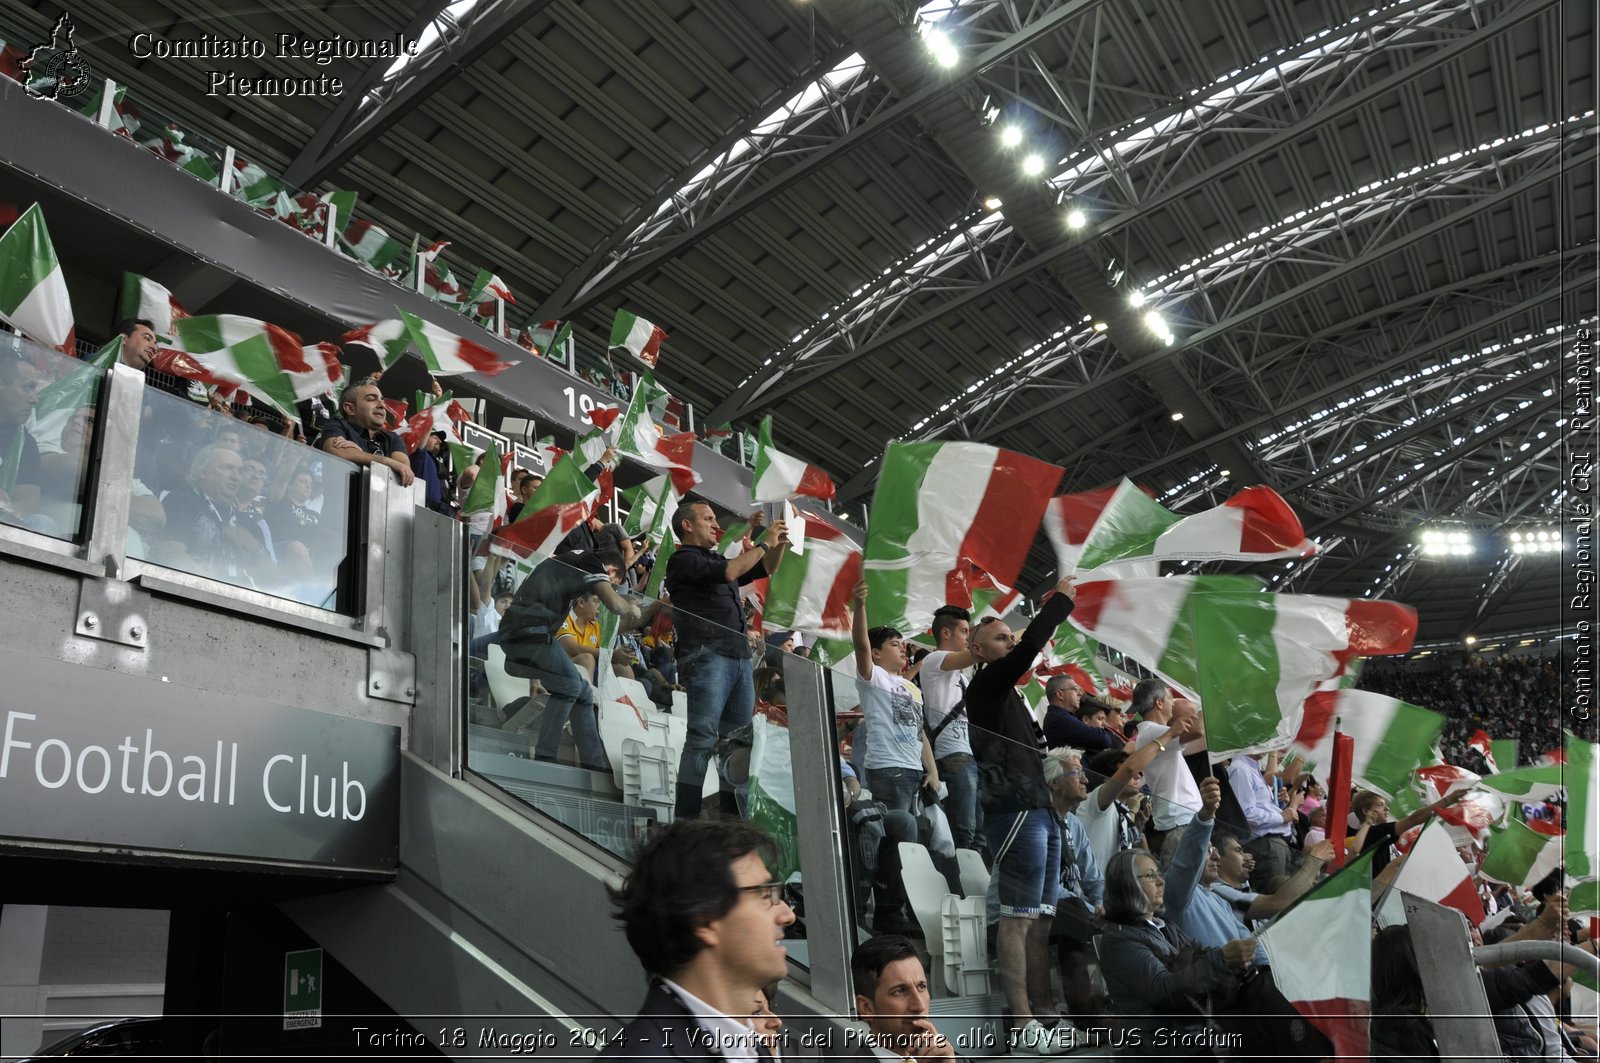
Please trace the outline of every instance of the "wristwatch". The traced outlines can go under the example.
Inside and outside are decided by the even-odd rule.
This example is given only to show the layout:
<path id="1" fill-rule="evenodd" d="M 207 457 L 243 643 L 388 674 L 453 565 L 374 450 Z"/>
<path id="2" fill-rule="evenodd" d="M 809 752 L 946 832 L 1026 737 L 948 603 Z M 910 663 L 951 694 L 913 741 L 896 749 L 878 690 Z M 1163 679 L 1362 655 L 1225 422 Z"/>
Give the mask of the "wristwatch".
<path id="1" fill-rule="evenodd" d="M 1154 743 L 1157 747 L 1159 751 L 1163 753 L 1168 750 L 1165 742 L 1159 739 L 1157 739 Z"/>

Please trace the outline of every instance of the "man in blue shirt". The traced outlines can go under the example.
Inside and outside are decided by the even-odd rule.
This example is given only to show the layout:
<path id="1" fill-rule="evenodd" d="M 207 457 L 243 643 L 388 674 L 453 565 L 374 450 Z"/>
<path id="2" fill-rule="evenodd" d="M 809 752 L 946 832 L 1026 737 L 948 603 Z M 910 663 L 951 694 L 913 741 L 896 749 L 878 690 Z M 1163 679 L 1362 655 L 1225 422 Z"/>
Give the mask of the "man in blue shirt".
<path id="1" fill-rule="evenodd" d="M 772 523 L 763 541 L 730 560 L 715 550 L 723 532 L 711 506 L 704 502 L 687 502 L 674 512 L 671 524 L 679 545 L 668 560 L 664 584 L 673 605 L 679 676 L 688 691 L 688 727 L 679 765 L 675 819 L 699 817 L 706 770 L 718 735 L 750 723 L 754 706 L 753 672 L 738 587 L 775 572 L 783 557 L 786 527 L 782 520 Z"/>
<path id="2" fill-rule="evenodd" d="M 409 487 L 415 478 L 403 440 L 397 433 L 387 430 L 388 410 L 384 404 L 381 389 L 369 378 L 363 378 L 346 387 L 339 397 L 341 416 L 325 424 L 315 443 L 317 448 L 359 465 L 376 464 L 390 467 L 402 486 Z"/>

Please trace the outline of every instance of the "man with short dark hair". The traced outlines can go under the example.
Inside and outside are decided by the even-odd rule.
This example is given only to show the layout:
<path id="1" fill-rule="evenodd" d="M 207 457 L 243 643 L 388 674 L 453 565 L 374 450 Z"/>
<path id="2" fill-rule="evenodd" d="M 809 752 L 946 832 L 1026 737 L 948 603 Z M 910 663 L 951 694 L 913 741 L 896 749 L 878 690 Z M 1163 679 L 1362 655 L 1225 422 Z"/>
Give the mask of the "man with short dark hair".
<path id="1" fill-rule="evenodd" d="M 118 361 L 133 368 L 143 371 L 150 366 L 159 350 L 158 339 L 151 319 L 126 319 L 118 324 L 117 331 L 123 337 Z"/>
<path id="2" fill-rule="evenodd" d="M 780 520 L 770 525 L 762 542 L 731 559 L 715 551 L 723 532 L 709 503 L 695 501 L 681 504 L 672 516 L 672 528 L 679 545 L 668 560 L 664 584 L 674 609 L 679 680 L 688 690 L 688 725 L 677 777 L 676 818 L 699 816 L 706 771 L 717 737 L 750 723 L 754 707 L 753 669 L 739 587 L 774 572 L 784 556 L 786 525 Z"/>
<path id="3" fill-rule="evenodd" d="M 924 695 L 923 713 L 930 732 L 938 732 L 933 738 L 933 752 L 938 773 L 949 791 L 941 805 L 948 814 L 955 847 L 978 850 L 978 771 L 972 750 L 964 700 L 969 678 L 967 672 L 976 661 L 969 650 L 970 614 L 966 608 L 946 604 L 935 611 L 931 627 L 936 649 L 924 657 L 917 675 Z"/>
<path id="4" fill-rule="evenodd" d="M 652 984 L 637 1016 L 605 1047 L 601 1057 L 667 1060 L 721 1059 L 729 1063 L 754 1063 L 763 1057 L 748 1019 L 760 988 L 786 976 L 788 957 L 783 944 L 785 929 L 796 917 L 782 897 L 783 883 L 772 881 L 768 867 L 776 857 L 770 838 L 741 821 L 678 820 L 650 838 L 620 889 L 610 891 L 616 915 Z"/>
<path id="5" fill-rule="evenodd" d="M 889 809 L 914 812 L 920 787 L 937 790 L 940 779 L 921 713 L 910 684 L 901 674 L 906 664 L 903 636 L 891 627 L 868 628 L 866 613 L 867 584 L 863 579 L 854 590 L 852 638 L 857 671 L 857 689 L 864 718 L 865 742 L 861 763 L 870 792 Z"/>
<path id="6" fill-rule="evenodd" d="M 858 1015 L 868 1025 L 868 1036 L 863 1045 L 843 1055 L 848 1058 L 896 1063 L 927 1063 L 932 1060 L 953 1059 L 954 1050 L 929 1020 L 930 993 L 926 973 L 915 944 L 905 936 L 889 934 L 873 937 L 857 946 L 851 958 L 852 983 Z"/>
<path id="7" fill-rule="evenodd" d="M 414 476 L 403 441 L 398 434 L 388 429 L 389 410 L 384 404 L 381 390 L 370 378 L 362 378 L 345 388 L 339 398 L 341 416 L 324 425 L 314 445 L 319 449 L 360 465 L 377 464 L 389 467 L 395 474 L 402 486 L 411 486 Z"/>

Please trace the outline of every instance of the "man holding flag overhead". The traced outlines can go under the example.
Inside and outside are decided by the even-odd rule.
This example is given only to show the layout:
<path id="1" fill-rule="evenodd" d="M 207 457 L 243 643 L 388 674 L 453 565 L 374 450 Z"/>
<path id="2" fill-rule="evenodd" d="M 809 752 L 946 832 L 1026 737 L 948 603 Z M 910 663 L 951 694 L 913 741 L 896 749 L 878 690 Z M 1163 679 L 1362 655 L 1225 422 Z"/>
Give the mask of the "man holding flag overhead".
<path id="1" fill-rule="evenodd" d="M 675 610 L 680 681 L 688 687 L 688 730 L 678 771 L 676 817 L 682 819 L 699 816 L 706 769 L 718 735 L 750 723 L 754 707 L 753 675 L 739 588 L 775 571 L 783 559 L 787 529 L 782 519 L 772 523 L 761 543 L 733 558 L 723 557 L 716 548 L 723 532 L 709 503 L 691 501 L 676 508 L 671 522 L 679 543 L 667 561 L 665 585 Z"/>

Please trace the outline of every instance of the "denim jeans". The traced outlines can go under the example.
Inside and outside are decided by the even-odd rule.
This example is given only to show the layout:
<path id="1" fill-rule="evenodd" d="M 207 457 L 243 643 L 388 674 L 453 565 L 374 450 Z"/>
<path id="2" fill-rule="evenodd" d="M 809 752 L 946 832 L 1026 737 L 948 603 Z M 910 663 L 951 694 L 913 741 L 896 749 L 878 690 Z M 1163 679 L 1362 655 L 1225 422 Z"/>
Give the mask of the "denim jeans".
<path id="1" fill-rule="evenodd" d="M 1000 916 L 1030 919 L 1054 914 L 1054 903 L 1060 880 L 1060 833 L 1051 811 L 1046 808 L 988 816 L 984 827 L 995 863 L 990 893 L 997 896 Z"/>
<path id="2" fill-rule="evenodd" d="M 683 683 L 687 688 L 687 732 L 678 770 L 675 819 L 699 817 L 706 771 L 719 734 L 725 734 L 751 722 L 755 701 L 751 663 L 748 657 L 728 657 L 700 648 L 679 659 L 678 668 Z"/>
<path id="3" fill-rule="evenodd" d="M 562 647 L 552 644 L 529 646 L 527 655 L 545 689 L 549 692 L 535 747 L 536 757 L 554 760 L 559 750 L 562 729 L 569 719 L 580 765 L 608 771 L 608 760 L 599 734 L 592 686 Z"/>
<path id="4" fill-rule="evenodd" d="M 874 799 L 883 803 L 889 810 L 912 811 L 925 773 L 920 769 L 898 768 L 868 768 L 866 772 L 867 783 Z"/>
<path id="5" fill-rule="evenodd" d="M 971 754 L 955 754 L 936 760 L 940 778 L 946 785 L 948 792 L 942 805 L 949 820 L 955 847 L 976 850 L 980 848 L 978 829 L 978 785 L 979 775 L 975 759 Z"/>

